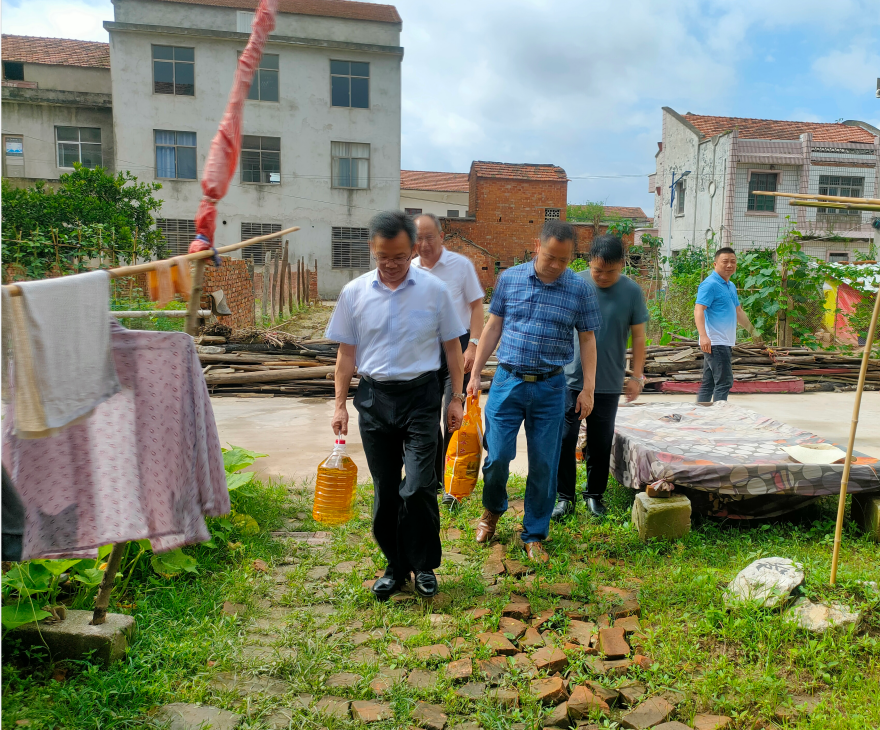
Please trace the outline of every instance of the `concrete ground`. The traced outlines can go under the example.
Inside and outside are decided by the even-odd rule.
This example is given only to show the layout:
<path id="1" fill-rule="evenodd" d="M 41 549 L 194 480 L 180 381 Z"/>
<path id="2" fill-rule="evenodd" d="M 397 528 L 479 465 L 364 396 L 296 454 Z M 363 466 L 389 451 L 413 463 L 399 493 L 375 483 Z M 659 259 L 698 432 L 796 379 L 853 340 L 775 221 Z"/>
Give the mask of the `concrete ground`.
<path id="1" fill-rule="evenodd" d="M 268 457 L 257 461 L 253 468 L 267 477 L 313 482 L 318 464 L 332 451 L 334 437 L 330 428 L 333 406 L 332 400 L 320 398 L 261 398 L 215 397 L 212 401 L 221 441 L 224 445 L 231 444 L 267 453 Z M 731 401 L 760 413 L 831 440 L 846 449 L 855 393 L 809 393 L 800 395 L 776 394 L 734 395 Z M 863 395 L 855 449 L 880 459 L 880 392 L 868 392 Z M 360 478 L 370 478 L 357 427 L 357 413 L 349 402 L 350 425 L 347 448 L 358 467 Z M 523 474 L 527 473 L 526 440 L 522 432 L 517 443 L 517 454 L 510 471 Z M 690 401 L 695 397 L 691 395 L 642 395 L 642 400 L 653 402 Z"/>

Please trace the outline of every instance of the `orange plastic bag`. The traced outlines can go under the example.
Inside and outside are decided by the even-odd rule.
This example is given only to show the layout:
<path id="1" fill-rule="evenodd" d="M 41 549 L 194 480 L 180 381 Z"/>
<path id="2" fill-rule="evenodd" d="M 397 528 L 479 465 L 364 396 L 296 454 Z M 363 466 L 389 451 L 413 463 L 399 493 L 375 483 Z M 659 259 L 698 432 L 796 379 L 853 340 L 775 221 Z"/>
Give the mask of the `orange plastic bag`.
<path id="1" fill-rule="evenodd" d="M 445 491 L 460 502 L 472 493 L 475 487 L 481 464 L 483 431 L 481 410 L 478 397 L 468 397 L 466 407 L 461 427 L 452 434 L 446 456 L 444 481 Z"/>

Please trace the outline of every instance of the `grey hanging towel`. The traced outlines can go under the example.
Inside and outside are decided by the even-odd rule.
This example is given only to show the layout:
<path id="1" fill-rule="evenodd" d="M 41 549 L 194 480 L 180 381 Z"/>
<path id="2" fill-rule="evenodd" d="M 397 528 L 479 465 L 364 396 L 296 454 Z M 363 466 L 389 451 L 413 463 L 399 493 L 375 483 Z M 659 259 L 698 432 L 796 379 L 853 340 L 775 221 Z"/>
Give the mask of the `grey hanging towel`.
<path id="1" fill-rule="evenodd" d="M 93 411 L 97 406 L 119 392 L 120 387 L 110 346 L 109 275 L 105 270 L 18 284 L 23 294 L 12 306 L 16 394 L 30 393 L 25 408 L 17 401 L 15 429 L 20 438 L 39 438 L 50 435 Z"/>

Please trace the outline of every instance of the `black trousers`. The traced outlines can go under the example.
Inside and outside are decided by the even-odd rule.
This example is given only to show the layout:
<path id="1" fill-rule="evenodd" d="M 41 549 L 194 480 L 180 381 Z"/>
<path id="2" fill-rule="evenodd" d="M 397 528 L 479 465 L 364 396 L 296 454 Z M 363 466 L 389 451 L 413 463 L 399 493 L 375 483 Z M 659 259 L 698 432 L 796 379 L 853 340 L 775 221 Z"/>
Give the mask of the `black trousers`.
<path id="1" fill-rule="evenodd" d="M 445 459 L 452 435 L 448 428 L 448 412 L 452 397 L 452 386 L 444 349 L 441 345 L 441 366 L 438 372 L 441 391 L 442 406 L 441 411 L 441 420 L 435 471 L 437 476 L 438 489 L 444 490 Z M 460 338 L 463 354 L 469 345 L 470 333 L 466 332 Z M 466 392 L 467 387 L 470 380 L 470 373 L 464 373 L 462 392 Z"/>
<path id="2" fill-rule="evenodd" d="M 373 535 L 388 561 L 386 574 L 402 581 L 411 571 L 432 570 L 439 567 L 441 560 L 440 519 L 436 495 L 435 462 L 438 434 L 437 425 L 440 408 L 440 385 L 435 371 L 408 382 L 382 383 L 362 377 L 353 402 L 359 414 L 359 428 L 374 487 Z M 406 478 L 402 480 L 402 469 L 405 465 Z"/>
<path id="3" fill-rule="evenodd" d="M 600 499 L 604 494 L 609 477 L 611 452 L 616 415 L 620 398 L 619 394 L 595 393 L 593 410 L 587 418 L 587 439 L 585 457 L 587 465 L 587 482 L 583 497 Z M 576 449 L 580 425 L 575 408 L 579 391 L 567 389 L 566 408 L 557 479 L 557 498 L 574 501 L 576 490 Z"/>

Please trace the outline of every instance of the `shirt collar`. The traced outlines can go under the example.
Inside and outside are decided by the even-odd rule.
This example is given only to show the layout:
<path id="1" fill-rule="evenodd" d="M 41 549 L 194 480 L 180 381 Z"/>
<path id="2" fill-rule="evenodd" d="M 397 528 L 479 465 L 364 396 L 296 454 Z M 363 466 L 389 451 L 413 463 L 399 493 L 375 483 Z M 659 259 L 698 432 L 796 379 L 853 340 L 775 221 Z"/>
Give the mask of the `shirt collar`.
<path id="1" fill-rule="evenodd" d="M 526 275 L 533 278 L 542 285 L 550 287 L 560 285 L 562 284 L 563 277 L 566 277 L 567 270 L 562 272 L 562 274 L 549 284 L 542 281 L 536 274 L 534 259 L 522 265 L 527 268 Z"/>
<path id="2" fill-rule="evenodd" d="M 392 290 L 380 280 L 378 268 L 372 270 L 370 283 L 373 288 L 380 289 L 391 292 L 395 291 L 399 291 L 405 288 L 416 284 L 416 274 L 413 273 L 417 267 L 414 267 L 411 262 L 406 279 L 397 289 Z"/>

